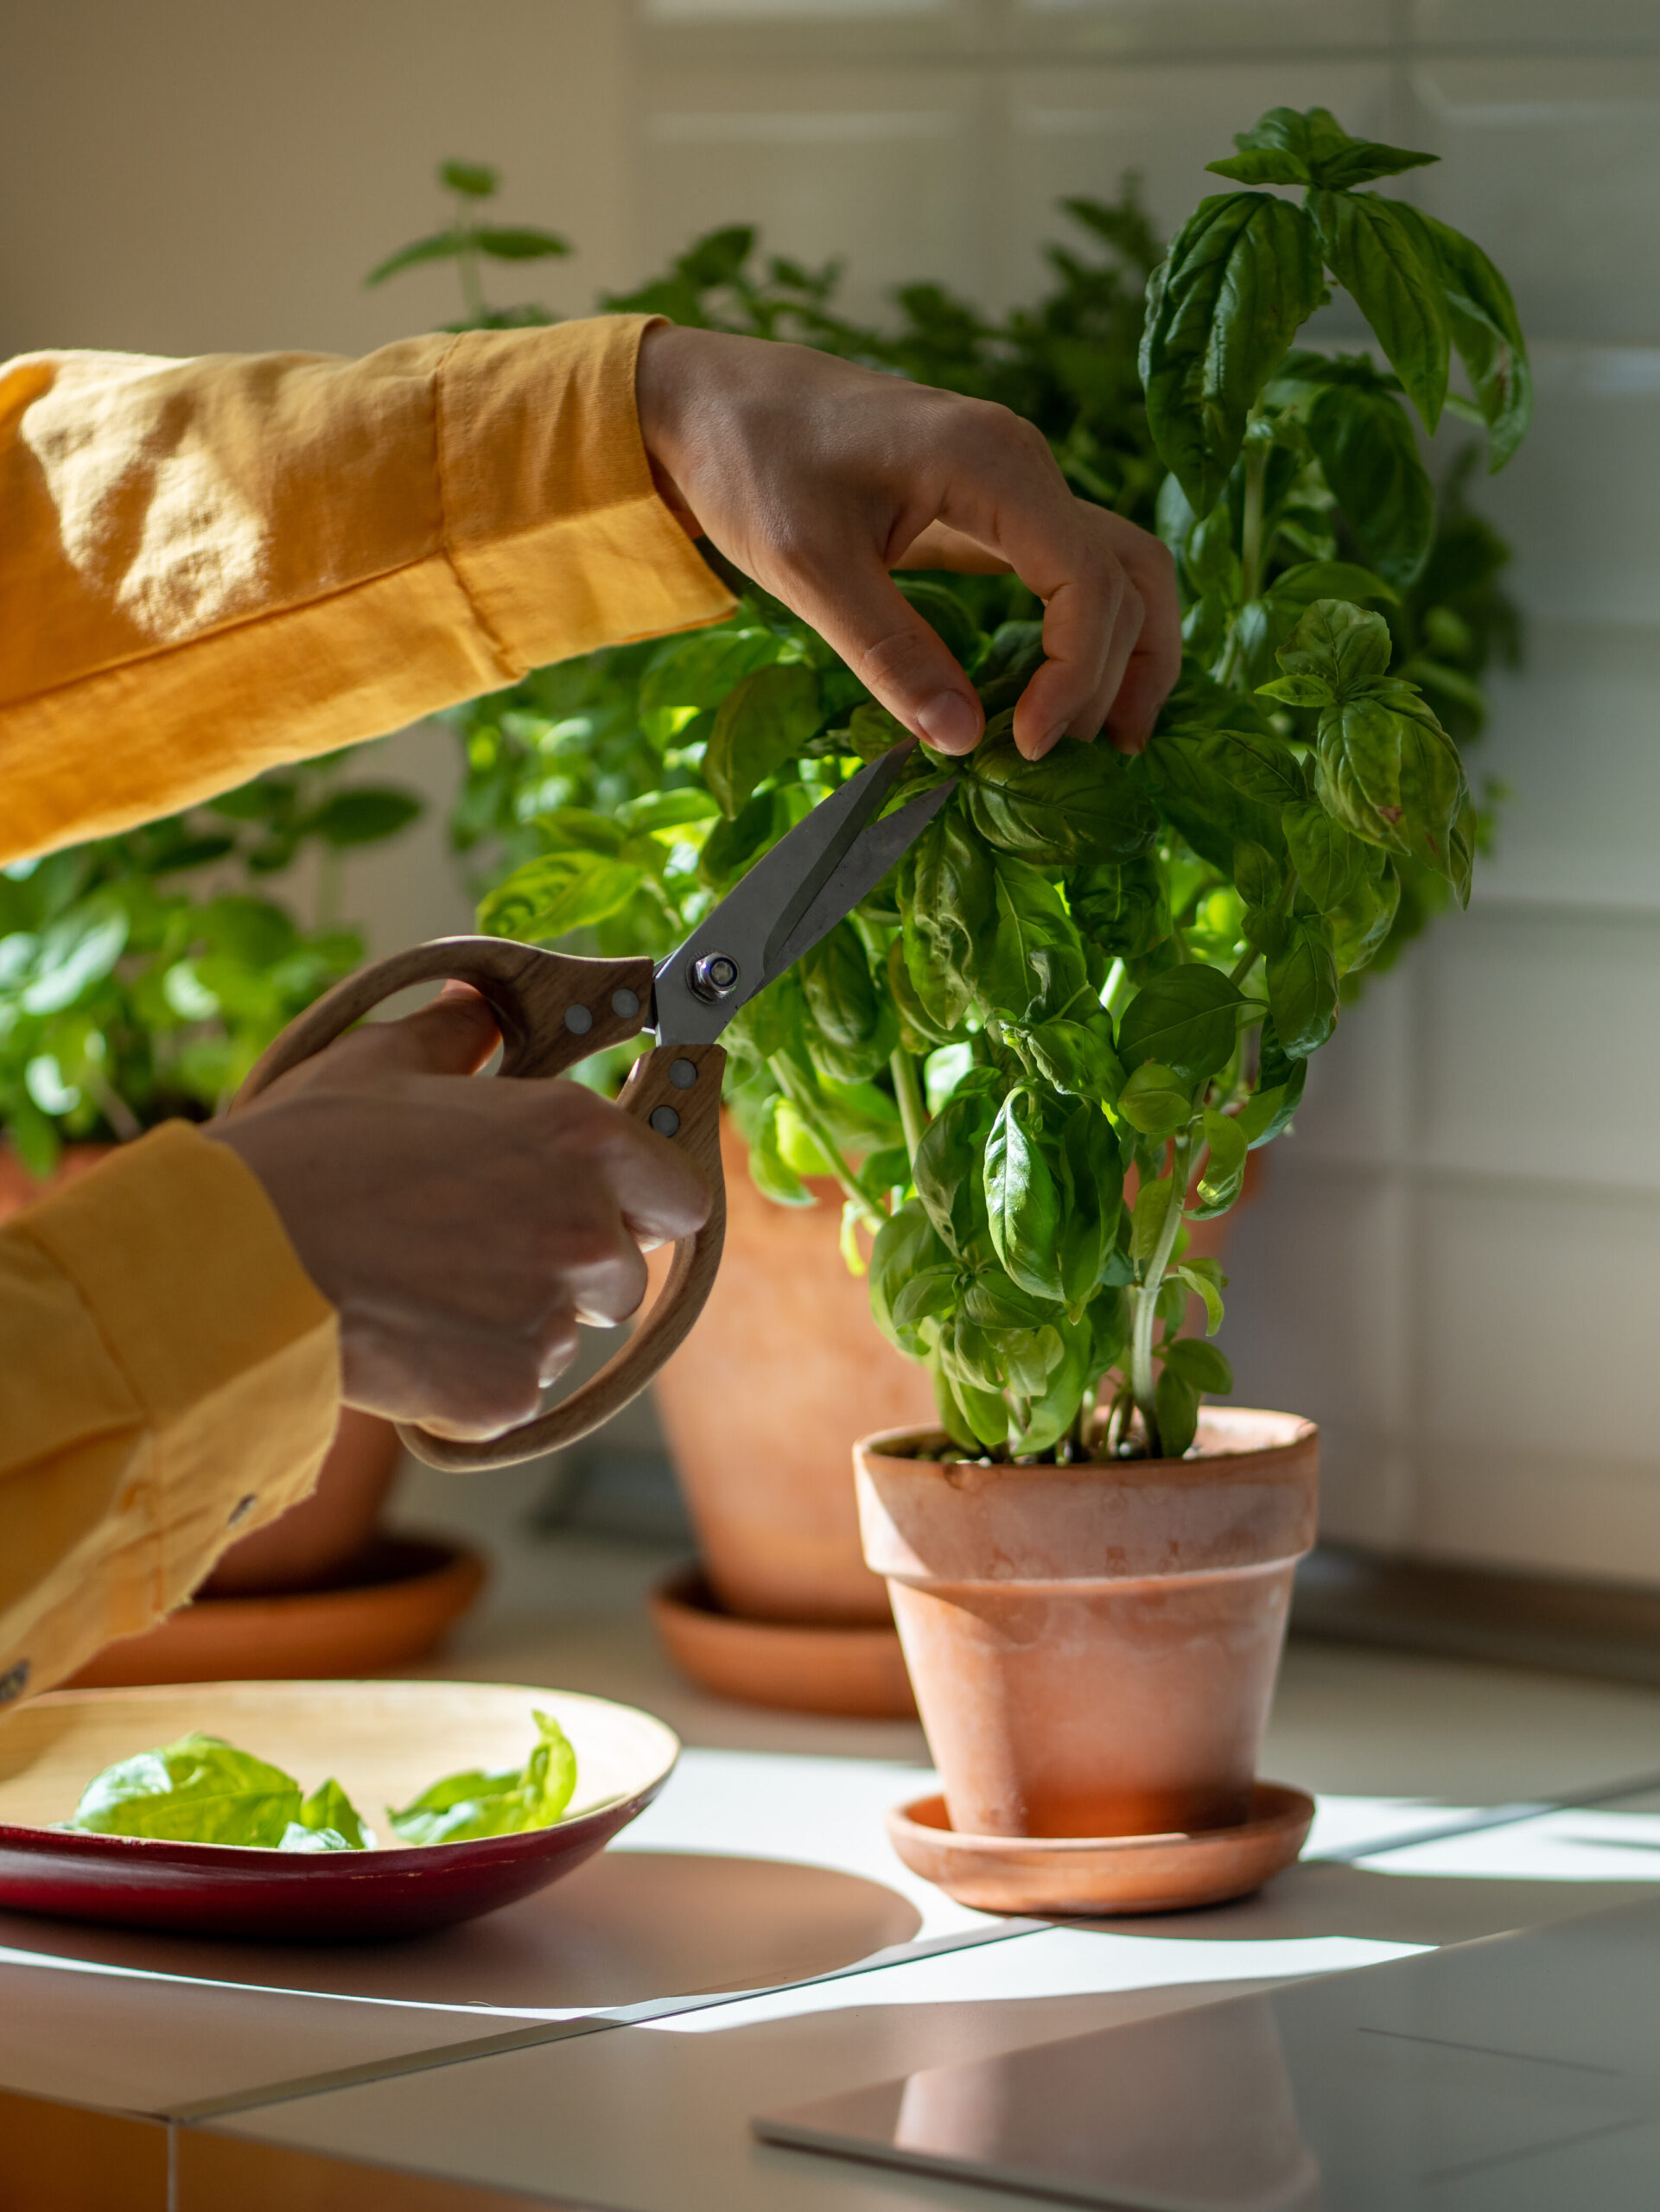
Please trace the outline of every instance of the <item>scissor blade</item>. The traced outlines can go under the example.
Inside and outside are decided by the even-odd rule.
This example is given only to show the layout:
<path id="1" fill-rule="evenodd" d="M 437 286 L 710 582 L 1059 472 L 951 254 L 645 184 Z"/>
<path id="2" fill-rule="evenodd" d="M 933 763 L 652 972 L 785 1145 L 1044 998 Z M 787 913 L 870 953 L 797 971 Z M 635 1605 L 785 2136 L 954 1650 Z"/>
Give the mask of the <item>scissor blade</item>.
<path id="1" fill-rule="evenodd" d="M 770 960 L 766 981 L 769 982 L 797 962 L 875 887 L 938 814 L 957 785 L 954 777 L 923 794 L 865 830 Z"/>
<path id="2" fill-rule="evenodd" d="M 864 768 L 816 807 L 760 860 L 657 971 L 654 1012 L 661 1042 L 713 1042 L 741 1006 L 787 964 L 779 957 L 855 846 L 863 840 L 915 747 L 909 739 Z M 709 998 L 695 988 L 701 962 L 729 960 L 738 971 L 729 988 Z M 864 893 L 857 889 L 805 944 L 811 944 Z M 910 840 L 907 836 L 868 880 L 874 884 Z"/>

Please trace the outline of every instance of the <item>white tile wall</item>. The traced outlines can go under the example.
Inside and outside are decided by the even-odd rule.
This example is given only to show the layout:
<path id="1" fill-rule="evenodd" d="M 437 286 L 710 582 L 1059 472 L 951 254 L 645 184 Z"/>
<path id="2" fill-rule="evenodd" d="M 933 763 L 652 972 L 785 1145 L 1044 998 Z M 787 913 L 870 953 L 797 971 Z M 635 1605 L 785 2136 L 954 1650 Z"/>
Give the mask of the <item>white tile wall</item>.
<path id="1" fill-rule="evenodd" d="M 1502 844 L 1467 917 L 1447 919 L 1398 974 L 1375 982 L 1317 1065 L 1296 1136 L 1274 1154 L 1267 1197 L 1237 1228 L 1229 1342 L 1245 1399 L 1298 1406 L 1323 1423 L 1329 1531 L 1389 1548 L 1660 1580 L 1660 1463 L 1644 1389 L 1660 1324 L 1660 0 L 963 0 L 934 7 L 749 0 L 651 0 L 642 29 L 650 238 L 666 245 L 701 223 L 763 215 L 782 245 L 850 256 L 865 303 L 896 276 L 938 274 L 996 303 L 1030 295 L 1061 194 L 1111 194 L 1123 169 L 1140 169 L 1155 218 L 1167 226 L 1212 185 L 1201 167 L 1266 105 L 1323 102 L 1350 124 L 1445 156 L 1401 187 L 1483 241 L 1510 275 L 1536 350 L 1539 420 L 1519 459 L 1477 495 L 1517 548 L 1512 583 L 1530 619 L 1527 667 L 1496 683 L 1496 715 L 1477 765 L 1511 786 Z"/>

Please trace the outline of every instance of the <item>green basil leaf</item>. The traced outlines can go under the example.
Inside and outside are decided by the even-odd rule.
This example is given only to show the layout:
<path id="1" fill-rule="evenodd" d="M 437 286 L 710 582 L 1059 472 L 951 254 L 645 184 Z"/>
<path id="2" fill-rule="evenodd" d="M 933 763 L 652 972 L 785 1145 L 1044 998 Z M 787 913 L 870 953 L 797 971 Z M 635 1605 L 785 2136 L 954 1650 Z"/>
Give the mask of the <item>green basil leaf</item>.
<path id="1" fill-rule="evenodd" d="M 762 667 L 741 679 L 720 703 L 703 764 L 705 779 L 728 817 L 735 818 L 760 785 L 799 753 L 821 726 L 822 712 L 818 677 L 813 670 L 799 663 Z"/>
<path id="2" fill-rule="evenodd" d="M 1288 851 L 1302 890 L 1323 915 L 1341 908 L 1354 897 L 1366 878 L 1368 849 L 1317 803 L 1303 802 L 1287 807 L 1283 817 Z"/>
<path id="3" fill-rule="evenodd" d="M 1248 1149 L 1247 1138 L 1236 1119 L 1208 1108 L 1202 1117 L 1208 1156 L 1198 1188 L 1199 1205 L 1193 1211 L 1196 1218 L 1206 1218 L 1226 1212 L 1237 1200 L 1243 1184 Z"/>
<path id="4" fill-rule="evenodd" d="M 1326 810 L 1363 840 L 1420 862 L 1453 880 L 1466 867 L 1466 852 L 1453 836 L 1467 800 L 1467 788 L 1458 750 L 1426 705 L 1402 685 L 1392 699 L 1358 696 L 1321 716 L 1315 754 L 1317 793 Z"/>
<path id="5" fill-rule="evenodd" d="M 854 708 L 846 733 L 849 749 L 866 762 L 881 757 L 911 734 L 889 711 L 873 702 L 864 702 Z"/>
<path id="6" fill-rule="evenodd" d="M 1135 1068 L 1124 1084 L 1116 1109 L 1124 1120 L 1142 1134 L 1157 1139 L 1172 1136 L 1186 1125 L 1193 1113 L 1193 1083 L 1157 1061 L 1149 1060 Z"/>
<path id="7" fill-rule="evenodd" d="M 414 794 L 392 786 L 361 785 L 335 792 L 296 826 L 298 836 L 320 836 L 330 847 L 343 849 L 379 842 L 399 832 L 423 812 L 423 802 Z"/>
<path id="8" fill-rule="evenodd" d="M 979 626 L 964 601 L 951 588 L 926 576 L 896 573 L 892 581 L 906 601 L 937 634 L 960 665 L 966 665 L 976 657 L 983 639 Z"/>
<path id="9" fill-rule="evenodd" d="M 1222 1325 L 1224 1314 L 1221 1292 L 1225 1278 L 1222 1277 L 1218 1262 L 1209 1259 L 1184 1261 L 1176 1269 L 1177 1276 L 1190 1291 L 1199 1296 L 1206 1308 L 1206 1335 L 1214 1335 Z"/>
<path id="10" fill-rule="evenodd" d="M 1327 1041 L 1336 1026 L 1339 1014 L 1338 981 L 1335 960 L 1323 927 L 1303 916 L 1294 917 L 1284 947 L 1266 964 L 1269 1000 L 1275 1030 L 1286 1054 L 1303 1058 Z"/>
<path id="11" fill-rule="evenodd" d="M 1288 674 L 1316 677 L 1339 701 L 1360 692 L 1388 670 L 1391 649 L 1389 630 L 1382 617 L 1341 601 L 1320 600 L 1309 607 L 1278 659 Z"/>
<path id="12" fill-rule="evenodd" d="M 1231 873 L 1235 847 L 1242 841 L 1257 843 L 1276 856 L 1284 847 L 1281 817 L 1286 803 L 1307 796 L 1303 773 L 1292 752 L 1276 739 L 1243 731 L 1171 727 L 1156 732 L 1143 756 L 1161 806 L 1197 853 L 1226 874 Z"/>
<path id="13" fill-rule="evenodd" d="M 915 1055 L 925 1055 L 932 1049 L 952 1046 L 955 1033 L 935 1020 L 926 1009 L 914 986 L 906 963 L 906 944 L 903 932 L 889 944 L 886 965 L 887 983 L 898 1020 L 900 1040 L 905 1050 Z"/>
<path id="14" fill-rule="evenodd" d="M 960 768 L 970 816 L 982 836 L 1001 850 L 1045 864 L 1066 867 L 1129 859 L 1149 849 L 1157 834 L 1157 817 L 1136 772 L 1126 757 L 1110 746 L 1065 741 L 1039 761 L 1027 761 L 1013 741 L 1012 714 L 996 717 L 976 750 L 964 760 Z"/>
<path id="15" fill-rule="evenodd" d="M 1399 213 L 1419 238 L 1421 250 L 1439 272 L 1452 340 L 1465 365 L 1489 434 L 1491 468 L 1501 468 L 1517 448 L 1532 418 L 1533 385 L 1525 342 L 1508 284 L 1482 250 L 1450 226 L 1419 211 L 1402 206 Z"/>
<path id="16" fill-rule="evenodd" d="M 331 1833 L 340 1840 L 337 1847 L 361 1850 L 372 1847 L 373 1839 L 339 1782 L 331 1777 L 303 1801 L 298 1814 L 298 1823 L 302 1829 Z"/>
<path id="17" fill-rule="evenodd" d="M 643 878 L 633 866 L 588 851 L 558 851 L 537 857 L 515 870 L 487 896 L 479 909 L 479 926 L 488 934 L 531 942 L 550 941 L 617 912 L 636 892 Z"/>
<path id="18" fill-rule="evenodd" d="M 1120 1022 L 1119 1047 L 1122 1058 L 1133 1069 L 1148 1061 L 1158 1061 L 1193 1082 L 1220 1069 L 1232 1055 L 1237 1027 L 1236 1009 L 1243 1002 L 1239 990 L 1222 972 L 1202 963 L 1191 963 L 1150 978 L 1129 1003 Z"/>
<path id="19" fill-rule="evenodd" d="M 1192 1446 L 1197 1433 L 1200 1395 L 1178 1370 L 1167 1364 L 1161 1370 L 1155 1387 L 1154 1405 L 1161 1456 L 1171 1459 L 1181 1459 Z"/>
<path id="20" fill-rule="evenodd" d="M 868 1287 L 872 1316 L 881 1332 L 900 1348 L 915 1356 L 919 1347 L 901 1335 L 894 1308 L 906 1285 L 917 1274 L 950 1268 L 951 1257 L 919 1202 L 913 1198 L 900 1208 L 878 1230 L 868 1266 Z"/>
<path id="21" fill-rule="evenodd" d="M 1116 1236 L 1121 1211 L 1123 1170 L 1116 1139 L 1103 1116 L 1092 1105 L 1082 1104 L 1068 1116 L 1063 1130 L 1062 1156 L 1067 1187 L 1059 1248 L 1061 1287 L 1069 1313 L 1076 1319 L 1093 1297 Z"/>
<path id="22" fill-rule="evenodd" d="M 523 226 L 487 226 L 475 229 L 471 236 L 477 250 L 496 259 L 516 261 L 568 256 L 573 251 L 569 242 L 558 235 L 538 229 Z"/>
<path id="23" fill-rule="evenodd" d="M 1164 1231 L 1170 1206 L 1181 1203 L 1171 1175 L 1142 1184 L 1133 1208 L 1130 1255 L 1139 1267 L 1145 1267 L 1154 1257 Z"/>
<path id="24" fill-rule="evenodd" d="M 1036 1104 L 1031 1093 L 1017 1089 L 1004 1101 L 987 1141 L 984 1155 L 984 1186 L 992 1243 L 1005 1270 L 1017 1285 L 1035 1295 L 1060 1300 L 1064 1295 L 1058 1255 L 1060 1221 L 1059 1191 L 1035 1132 L 1021 1117 Z"/>
<path id="25" fill-rule="evenodd" d="M 859 932 L 846 919 L 837 925 L 797 963 L 810 1019 L 805 1038 L 809 1055 L 821 1072 L 847 1084 L 864 1081 L 885 1067 L 898 1040 L 897 1014 L 885 995 L 878 993 Z"/>
<path id="26" fill-rule="evenodd" d="M 957 1270 L 949 1267 L 937 1267 L 913 1275 L 902 1287 L 891 1309 L 896 1332 L 913 1331 L 924 1319 L 943 1318 L 953 1313 L 957 1306 Z"/>
<path id="27" fill-rule="evenodd" d="M 1091 1361 L 1094 1376 L 1103 1376 L 1116 1364 L 1129 1344 L 1133 1317 L 1129 1300 L 1123 1287 L 1115 1287 L 1101 1288 L 1091 1303 L 1086 1318 L 1092 1334 Z"/>
<path id="28" fill-rule="evenodd" d="M 1167 1370 L 1173 1370 L 1197 1391 L 1224 1395 L 1232 1392 L 1234 1381 L 1231 1363 L 1218 1347 L 1202 1339 L 1180 1337 L 1163 1347 L 1161 1357 Z"/>
<path id="29" fill-rule="evenodd" d="M 68 1826 L 92 1833 L 274 1848 L 302 1809 L 299 1784 L 280 1770 L 207 1734 L 193 1733 L 162 1748 L 136 1755 L 104 1770 L 87 1785 Z"/>
<path id="30" fill-rule="evenodd" d="M 979 996 L 986 1006 L 1017 1025 L 1028 1027 L 1065 1014 L 1081 1002 L 1090 1004 L 1088 967 L 1082 940 L 1055 885 L 1021 861 L 1000 857 L 995 867 L 995 922 L 989 943 L 977 950 L 976 978 Z"/>
<path id="31" fill-rule="evenodd" d="M 1439 156 L 1352 137 L 1327 110 L 1317 106 L 1303 112 L 1282 107 L 1269 111 L 1250 131 L 1234 135 L 1237 156 L 1205 165 L 1210 170 L 1245 182 L 1315 185 L 1343 189 L 1435 162 Z"/>
<path id="32" fill-rule="evenodd" d="M 1098 865 L 1068 876 L 1064 884 L 1067 906 L 1083 934 L 1108 957 L 1133 959 L 1145 957 L 1169 937 L 1172 926 L 1164 874 L 1155 855 L 1147 855 L 1120 863 Z"/>
<path id="33" fill-rule="evenodd" d="M 1107 1104 L 1116 1100 L 1124 1084 L 1124 1073 L 1111 1044 L 1111 1024 L 1104 1014 L 1098 1014 L 1087 1024 L 1058 1019 L 1027 1031 L 1023 1041 L 1044 1076 L 1061 1093 Z"/>
<path id="34" fill-rule="evenodd" d="M 761 1193 L 774 1204 L 801 1208 L 817 1204 L 814 1195 L 806 1190 L 798 1173 L 783 1156 L 779 1128 L 779 1116 L 785 1102 L 776 1095 L 766 1102 L 749 1147 L 748 1163 L 751 1178 Z"/>
<path id="35" fill-rule="evenodd" d="M 1256 687 L 1257 695 L 1296 709 L 1314 709 L 1334 703 L 1334 693 L 1324 680 L 1314 676 L 1301 675 L 1276 677 Z"/>
<path id="36" fill-rule="evenodd" d="M 404 1843 L 422 1845 L 454 1842 L 520 1833 L 557 1824 L 574 1794 L 577 1776 L 575 1753 L 553 1716 L 533 1710 L 539 1739 L 522 1768 L 492 1771 L 470 1770 L 442 1778 L 401 1810 L 388 1812 L 390 1826 Z"/>
<path id="37" fill-rule="evenodd" d="M 669 830 L 720 818 L 720 810 L 711 793 L 698 788 L 647 791 L 618 806 L 615 821 L 629 831 L 652 832 Z"/>
<path id="38" fill-rule="evenodd" d="M 1318 392 L 1305 417 L 1308 438 L 1329 487 L 1369 563 L 1399 592 L 1409 588 L 1423 569 L 1435 531 L 1434 489 L 1418 450 L 1411 423 L 1398 400 L 1389 391 L 1334 385 Z M 1350 593 L 1339 586 L 1330 595 L 1346 597 L 1375 595 Z"/>
<path id="39" fill-rule="evenodd" d="M 991 1332 L 1040 1329 L 1054 1318 L 1054 1300 L 1034 1294 L 1019 1286 L 999 1264 L 991 1262 L 976 1268 L 963 1294 L 963 1308 L 971 1320 Z"/>
<path id="40" fill-rule="evenodd" d="M 130 924 L 127 911 L 106 894 L 95 894 L 50 923 L 36 938 L 22 941 L 18 975 L 6 977 L 9 984 L 22 982 L 21 1006 L 28 1015 L 60 1014 L 112 972 L 127 945 Z"/>
<path id="41" fill-rule="evenodd" d="M 639 706 L 642 713 L 677 707 L 716 709 L 742 678 L 777 661 L 781 641 L 768 629 L 750 626 L 706 630 L 670 639 L 654 652 L 639 683 Z"/>
<path id="42" fill-rule="evenodd" d="M 1267 596 L 1276 604 L 1301 611 L 1318 599 L 1327 598 L 1359 602 L 1377 599 L 1393 605 L 1399 602 L 1399 593 L 1381 576 L 1353 563 L 1338 560 L 1310 560 L 1285 569 L 1275 580 Z"/>
<path id="43" fill-rule="evenodd" d="M 1240 451 L 1249 413 L 1300 327 L 1320 301 L 1323 287 L 1318 238 L 1302 209 L 1266 194 L 1238 193 L 1206 198 L 1178 235 L 1150 282 L 1140 360 L 1150 433 L 1160 456 L 1178 477 L 1196 516 L 1206 516 L 1216 504 Z"/>
<path id="44" fill-rule="evenodd" d="M 1231 874 L 1235 886 L 1246 906 L 1269 906 L 1279 897 L 1284 880 L 1284 868 L 1262 847 L 1249 841 L 1242 841 L 1235 846 Z"/>
<path id="45" fill-rule="evenodd" d="M 703 842 L 698 859 L 698 881 L 706 887 L 723 894 L 774 844 L 811 810 L 814 799 L 800 784 L 788 784 L 756 794 L 734 819 L 716 819 Z"/>
<path id="46" fill-rule="evenodd" d="M 918 1198 L 935 1230 L 954 1253 L 968 1256 L 979 1220 L 980 1170 L 992 1113 L 991 1102 L 981 1092 L 964 1093 L 960 1089 L 927 1127 L 917 1150 L 913 1173 Z"/>
<path id="47" fill-rule="evenodd" d="M 1426 426 L 1433 434 L 1445 401 L 1449 365 L 1449 334 L 1443 288 L 1436 264 L 1426 253 L 1418 230 L 1402 216 L 1399 204 L 1371 194 L 1355 194 L 1316 188 L 1308 194 L 1308 205 L 1326 262 L 1358 302 Z"/>
<path id="48" fill-rule="evenodd" d="M 1091 1364 L 1093 1340 L 1090 1324 L 1056 1323 L 1062 1356 L 1049 1373 L 1041 1393 L 1032 1397 L 1025 1426 L 1014 1446 L 1021 1457 L 1049 1451 L 1074 1426 L 1084 1391 L 1093 1378 Z"/>
<path id="49" fill-rule="evenodd" d="M 976 968 L 995 926 L 996 906 L 993 863 L 989 851 L 956 805 L 948 804 L 925 830 L 900 874 L 901 940 L 906 969 L 924 1016 L 944 1039 L 959 1026 L 972 1001 Z"/>
<path id="50" fill-rule="evenodd" d="M 1328 912 L 1326 918 L 1339 977 L 1364 968 L 1388 939 L 1400 904 L 1402 883 L 1393 863 L 1376 847 L 1364 847 L 1368 859 L 1381 864 L 1369 872 L 1351 897 Z M 1454 844 L 1457 848 L 1458 829 L 1455 823 Z"/>

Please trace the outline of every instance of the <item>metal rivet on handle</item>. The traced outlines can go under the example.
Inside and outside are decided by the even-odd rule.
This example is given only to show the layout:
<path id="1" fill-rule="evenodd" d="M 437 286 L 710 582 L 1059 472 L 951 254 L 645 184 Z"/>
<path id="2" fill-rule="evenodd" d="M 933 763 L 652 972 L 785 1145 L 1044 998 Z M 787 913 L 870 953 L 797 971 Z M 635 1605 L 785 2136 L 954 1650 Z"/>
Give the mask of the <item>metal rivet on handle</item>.
<path id="1" fill-rule="evenodd" d="M 680 1125 L 680 1116 L 671 1106 L 663 1105 L 653 1110 L 649 1118 L 651 1127 L 658 1133 L 665 1137 L 673 1137 L 678 1131 Z"/>
<path id="2" fill-rule="evenodd" d="M 567 1007 L 563 1017 L 566 1028 L 574 1034 L 584 1035 L 592 1029 L 594 1019 L 592 1012 L 584 1006 L 576 1005 Z"/>
<path id="3" fill-rule="evenodd" d="M 610 1002 L 613 1013 L 620 1017 L 632 1018 L 639 1013 L 640 1001 L 637 993 L 628 988 L 621 988 L 613 994 Z"/>
<path id="4" fill-rule="evenodd" d="M 675 1088 L 684 1090 L 691 1088 L 698 1079 L 697 1065 L 689 1058 L 680 1058 L 671 1062 L 669 1071 L 670 1081 Z"/>

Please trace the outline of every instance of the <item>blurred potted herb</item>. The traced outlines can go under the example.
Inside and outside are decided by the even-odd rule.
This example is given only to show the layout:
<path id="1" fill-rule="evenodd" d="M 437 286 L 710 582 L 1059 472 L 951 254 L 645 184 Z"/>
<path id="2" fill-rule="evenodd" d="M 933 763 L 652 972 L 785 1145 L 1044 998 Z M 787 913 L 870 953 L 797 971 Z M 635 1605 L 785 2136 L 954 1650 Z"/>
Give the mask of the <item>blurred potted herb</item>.
<path id="1" fill-rule="evenodd" d="M 0 870 L 0 1121 L 10 1143 L 0 1157 L 0 1217 L 168 1118 L 207 1119 L 233 1092 L 260 1052 L 289 1020 L 364 958 L 362 938 L 339 920 L 340 868 L 346 852 L 396 836 L 421 813 L 420 799 L 396 785 L 342 782 L 344 755 L 279 771 L 173 817 Z M 348 1410 L 316 1490 L 302 1504 L 226 1553 L 208 1587 L 220 1592 L 297 1587 L 331 1575 L 364 1544 L 395 1469 L 398 1445 L 391 1425 Z M 270 891 L 304 854 L 315 859 L 316 897 L 308 922 Z"/>
<path id="2" fill-rule="evenodd" d="M 1437 418 L 1455 345 L 1496 466 L 1515 448 L 1530 405 L 1525 356 L 1503 280 L 1456 232 L 1356 186 L 1429 158 L 1351 140 L 1324 111 L 1274 111 L 1222 168 L 1246 182 L 1302 183 L 1306 206 L 1251 189 L 1207 200 L 1161 264 L 1136 204 L 1067 203 L 1110 259 L 1054 248 L 1050 296 L 995 325 L 931 285 L 902 292 L 897 334 L 866 331 L 834 313 L 836 274 L 775 259 L 757 275 L 752 232 L 712 233 L 657 282 L 607 305 L 807 342 L 1015 404 L 1042 425 L 1076 488 L 1160 528 L 1178 554 L 1186 611 L 1185 677 L 1144 761 L 1069 745 L 1034 769 L 1013 751 L 1008 714 L 1040 650 L 1034 602 L 1009 579 L 900 579 L 974 677 L 990 721 L 955 800 L 897 879 L 753 1010 L 738 1039 L 728 1096 L 760 1190 L 788 1206 L 839 1185 L 850 1264 L 872 1231 L 871 1306 L 889 1339 L 930 1372 L 951 1452 L 1000 1465 L 1179 1459 L 1194 1443 L 1203 1393 L 1231 1387 L 1227 1361 L 1185 1318 L 1219 1325 L 1224 1276 L 1203 1246 L 1243 1192 L 1251 1155 L 1290 1124 L 1311 1052 L 1332 1033 L 1342 1000 L 1467 883 L 1482 834 L 1454 741 L 1479 734 L 1487 664 L 1515 648 L 1514 619 L 1496 582 L 1506 549 L 1465 503 L 1466 461 L 1436 493 L 1403 407 Z M 752 588 L 726 626 L 550 669 L 458 715 L 468 761 L 455 835 L 482 869 L 484 927 L 548 941 L 580 931 L 601 950 L 663 950 L 824 791 L 898 733 L 824 645 L 785 610 Z M 855 1618 L 868 1584 L 815 1609 L 765 1583 L 842 1478 L 828 1465 L 784 1541 L 773 1433 L 763 1456 L 732 1451 L 733 1365 L 707 1359 L 724 1377 L 713 1464 L 688 1484 L 719 1597 L 741 1612 Z M 1368 317 L 1385 362 L 1292 347 L 1299 327 L 1326 296 L 1328 267 Z M 734 1462 L 754 1458 L 755 1500 L 742 1496 Z"/>

